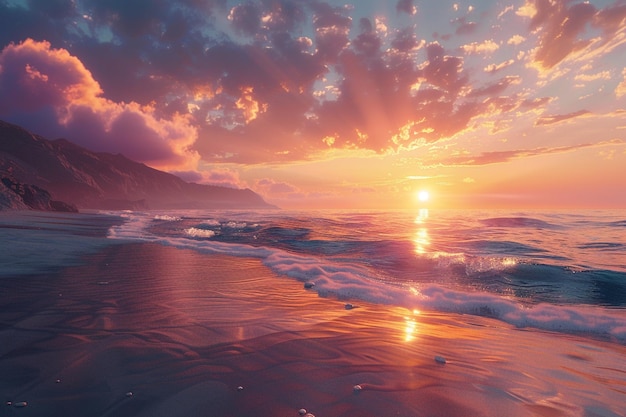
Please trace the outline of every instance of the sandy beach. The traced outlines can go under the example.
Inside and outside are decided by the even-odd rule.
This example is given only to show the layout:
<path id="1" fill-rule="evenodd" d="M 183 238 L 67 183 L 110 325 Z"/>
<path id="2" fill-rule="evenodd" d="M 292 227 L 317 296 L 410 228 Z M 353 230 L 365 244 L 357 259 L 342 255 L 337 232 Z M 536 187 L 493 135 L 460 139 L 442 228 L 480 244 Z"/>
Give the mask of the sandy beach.
<path id="1" fill-rule="evenodd" d="M 298 416 L 301 408 L 316 416 L 619 416 L 626 399 L 625 345 L 568 335 L 517 329 L 487 318 L 414 311 L 353 301 L 322 298 L 295 280 L 275 275 L 257 260 L 211 255 L 150 243 L 115 245 L 88 257 L 84 265 L 69 267 L 54 275 L 40 275 L 1 280 L 0 337 L 0 395 L 6 404 L 0 408 L 0 416 Z"/>

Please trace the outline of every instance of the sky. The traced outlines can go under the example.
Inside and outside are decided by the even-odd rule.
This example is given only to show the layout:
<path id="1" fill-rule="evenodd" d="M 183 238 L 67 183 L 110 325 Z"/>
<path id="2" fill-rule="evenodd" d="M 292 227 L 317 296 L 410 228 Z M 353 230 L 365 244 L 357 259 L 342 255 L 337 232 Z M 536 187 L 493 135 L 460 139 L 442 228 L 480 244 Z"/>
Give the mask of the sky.
<path id="1" fill-rule="evenodd" d="M 47 138 L 65 138 L 91 150 L 117 153 L 193 182 L 251 189 L 281 208 L 409 209 L 423 207 L 462 208 L 626 208 L 626 0 L 608 1 L 540 0 L 421 1 L 417 0 L 246 0 L 0 0 L 0 119 L 20 125 Z M 419 202 L 417 193 L 426 190 L 431 199 Z"/>

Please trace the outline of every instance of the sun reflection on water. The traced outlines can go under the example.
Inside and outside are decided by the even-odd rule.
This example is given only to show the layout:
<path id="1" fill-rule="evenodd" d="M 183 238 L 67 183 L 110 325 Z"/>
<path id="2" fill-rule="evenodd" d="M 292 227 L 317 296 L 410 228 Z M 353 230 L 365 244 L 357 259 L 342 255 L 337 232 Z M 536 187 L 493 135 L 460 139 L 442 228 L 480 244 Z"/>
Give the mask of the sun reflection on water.
<path id="1" fill-rule="evenodd" d="M 415 244 L 415 252 L 421 255 L 427 252 L 427 248 L 430 244 L 430 240 L 428 230 L 425 226 L 425 224 L 429 216 L 429 212 L 427 208 L 423 208 L 419 210 L 418 215 L 415 220 L 415 224 L 420 225 L 420 226 L 417 230 L 415 238 L 413 240 Z"/>
<path id="2" fill-rule="evenodd" d="M 413 317 L 405 317 L 405 325 L 404 332 L 405 330 L 404 341 L 409 342 L 415 339 L 416 335 L 418 329 L 417 322 Z M 413 315 L 415 316 L 421 313 L 417 310 L 413 310 Z"/>

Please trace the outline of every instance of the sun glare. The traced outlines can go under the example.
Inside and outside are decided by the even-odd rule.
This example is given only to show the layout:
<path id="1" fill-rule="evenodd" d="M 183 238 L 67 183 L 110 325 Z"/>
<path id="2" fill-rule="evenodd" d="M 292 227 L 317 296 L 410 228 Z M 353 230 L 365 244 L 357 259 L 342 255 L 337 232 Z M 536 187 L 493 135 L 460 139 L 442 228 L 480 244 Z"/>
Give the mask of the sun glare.
<path id="1" fill-rule="evenodd" d="M 422 190 L 417 193 L 417 197 L 420 202 L 426 202 L 428 201 L 430 197 L 428 191 L 424 190 Z"/>

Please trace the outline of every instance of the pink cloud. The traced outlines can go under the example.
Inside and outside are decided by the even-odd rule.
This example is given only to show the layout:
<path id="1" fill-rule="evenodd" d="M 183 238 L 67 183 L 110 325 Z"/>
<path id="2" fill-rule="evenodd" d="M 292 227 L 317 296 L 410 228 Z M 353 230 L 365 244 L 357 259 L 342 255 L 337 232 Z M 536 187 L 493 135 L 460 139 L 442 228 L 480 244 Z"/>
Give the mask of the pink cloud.
<path id="1" fill-rule="evenodd" d="M 118 103 L 105 99 L 98 83 L 78 58 L 72 56 L 66 49 L 54 49 L 49 42 L 28 39 L 18 44 L 11 43 L 0 52 L 0 94 L 4 98 L 0 103 L 0 117 L 15 120 L 25 121 L 24 125 L 45 135 L 50 133 L 67 138 L 80 145 L 92 150 L 122 153 L 129 158 L 163 168 L 190 167 L 197 163 L 198 155 L 189 150 L 198 135 L 186 116 L 174 115 L 168 119 L 157 118 L 153 108 L 135 103 Z M 27 125 L 33 113 L 49 115 L 44 119 L 34 120 L 34 126 Z"/>
<path id="2" fill-rule="evenodd" d="M 298 192 L 297 188 L 290 184 L 283 182 L 277 182 L 273 180 L 269 179 L 262 179 L 257 182 L 257 186 L 263 190 L 264 192 L 274 196 L 279 195 L 290 194 Z"/>
<path id="3" fill-rule="evenodd" d="M 578 111 L 566 114 L 556 115 L 543 116 L 538 119 L 535 124 L 538 125 L 548 125 L 557 123 L 589 114 L 589 111 L 584 109 Z"/>
<path id="4" fill-rule="evenodd" d="M 0 55 L 0 93 L 3 98 L 0 102 L 0 113 L 5 114 L 11 111 L 31 111 L 46 106 L 63 106 L 73 101 L 83 102 L 89 97 L 95 97 L 102 93 L 100 86 L 92 77 L 90 73 L 77 58 L 72 56 L 65 50 L 53 50 L 48 42 L 38 42 L 31 39 L 27 39 L 19 45 L 11 44 L 4 48 Z"/>
<path id="5" fill-rule="evenodd" d="M 575 151 L 580 149 L 605 146 L 610 145 L 619 145 L 625 143 L 617 138 L 616 140 L 612 140 L 595 143 L 585 143 L 576 145 L 550 148 L 544 147 L 531 149 L 502 151 L 484 152 L 478 155 L 465 155 L 452 157 L 441 161 L 444 165 L 451 166 L 471 166 L 486 165 L 507 162 L 513 159 L 523 158 L 550 154 L 554 154 Z"/>
<path id="6" fill-rule="evenodd" d="M 520 77 L 516 76 L 507 76 L 495 83 L 482 88 L 478 88 L 474 90 L 470 93 L 470 96 L 496 96 L 502 93 L 507 87 L 511 85 L 520 83 Z"/>
<path id="7" fill-rule="evenodd" d="M 257 180 L 255 184 L 254 191 L 262 195 L 263 197 L 280 205 L 287 204 L 288 206 L 291 201 L 302 201 L 311 197 L 311 195 L 299 189 L 295 186 L 289 183 L 268 178 L 262 178 L 264 179 Z"/>

